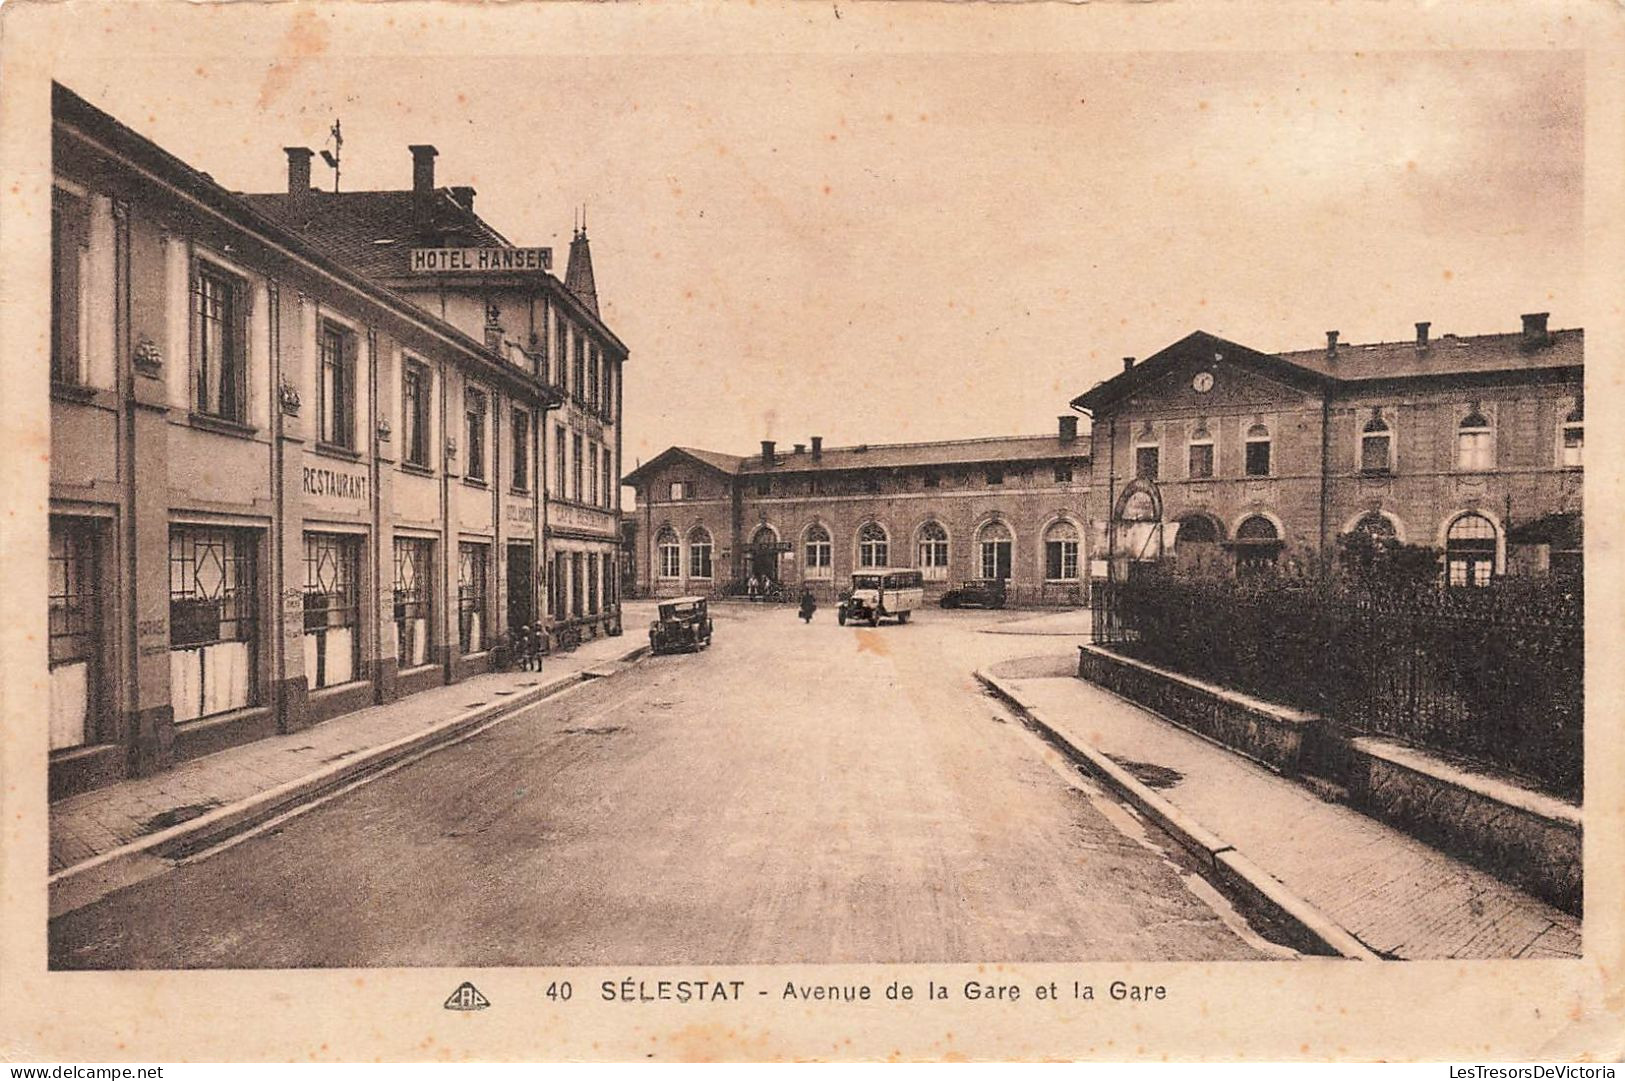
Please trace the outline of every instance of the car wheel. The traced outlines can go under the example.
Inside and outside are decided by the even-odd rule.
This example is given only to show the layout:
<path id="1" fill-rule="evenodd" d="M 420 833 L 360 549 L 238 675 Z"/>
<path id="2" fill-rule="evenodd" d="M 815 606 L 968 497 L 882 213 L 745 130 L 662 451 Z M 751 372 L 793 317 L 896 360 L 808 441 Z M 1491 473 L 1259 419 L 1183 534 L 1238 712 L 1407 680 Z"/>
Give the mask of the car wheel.
<path id="1" fill-rule="evenodd" d="M 838 625 L 843 626 L 847 623 L 847 612 L 843 607 L 837 610 L 837 617 Z"/>
<path id="2" fill-rule="evenodd" d="M 872 609 L 869 614 L 868 622 L 871 627 L 875 627 L 879 625 L 880 613 L 878 609 Z"/>
<path id="3" fill-rule="evenodd" d="M 907 611 L 904 611 L 898 614 L 898 622 L 901 624 L 906 624 L 909 620 L 911 612 Z"/>

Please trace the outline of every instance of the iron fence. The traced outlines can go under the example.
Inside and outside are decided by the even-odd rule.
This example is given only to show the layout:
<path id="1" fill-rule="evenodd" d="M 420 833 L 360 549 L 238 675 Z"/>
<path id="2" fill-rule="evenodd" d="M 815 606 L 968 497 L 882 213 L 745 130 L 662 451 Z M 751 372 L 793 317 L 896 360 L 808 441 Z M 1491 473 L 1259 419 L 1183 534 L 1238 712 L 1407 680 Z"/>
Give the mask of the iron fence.
<path id="1" fill-rule="evenodd" d="M 1340 581 L 1269 580 L 1250 582 L 1185 578 L 1168 572 L 1150 572 L 1126 582 L 1099 583 L 1093 599 L 1093 638 L 1142 659 L 1253 695 L 1315 711 L 1354 732 L 1389 736 L 1516 774 L 1558 794 L 1577 798 L 1581 794 L 1584 666 L 1583 592 L 1577 580 L 1505 580 L 1482 589 L 1371 590 Z"/>

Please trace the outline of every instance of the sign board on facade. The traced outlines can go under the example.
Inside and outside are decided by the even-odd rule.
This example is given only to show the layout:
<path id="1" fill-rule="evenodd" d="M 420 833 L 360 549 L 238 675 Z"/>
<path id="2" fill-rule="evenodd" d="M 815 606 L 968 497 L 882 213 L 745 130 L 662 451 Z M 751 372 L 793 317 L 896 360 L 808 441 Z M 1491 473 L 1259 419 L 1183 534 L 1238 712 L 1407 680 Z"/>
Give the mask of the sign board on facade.
<path id="1" fill-rule="evenodd" d="M 363 475 L 346 473 L 324 468 L 303 467 L 302 472 L 302 494 L 312 496 L 326 496 L 361 501 L 367 500 L 367 477 Z"/>
<path id="2" fill-rule="evenodd" d="M 447 248 L 415 248 L 410 250 L 410 272 L 419 274 L 470 273 L 540 272 L 550 270 L 552 265 L 551 248 L 541 247 L 451 247 Z"/>

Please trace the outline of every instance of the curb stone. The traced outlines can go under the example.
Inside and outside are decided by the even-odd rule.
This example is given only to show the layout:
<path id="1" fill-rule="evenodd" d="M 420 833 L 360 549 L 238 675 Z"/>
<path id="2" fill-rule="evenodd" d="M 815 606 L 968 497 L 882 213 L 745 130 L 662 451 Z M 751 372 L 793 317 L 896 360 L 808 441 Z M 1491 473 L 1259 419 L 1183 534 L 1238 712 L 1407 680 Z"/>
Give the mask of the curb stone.
<path id="1" fill-rule="evenodd" d="M 1297 932 L 1299 937 L 1321 950 L 1347 959 L 1380 960 L 1381 956 L 1229 844 L 1159 795 L 1097 749 L 1075 741 L 1043 719 L 1034 706 L 1022 700 L 1018 691 L 981 669 L 973 674 L 986 688 L 1059 743 L 1081 763 L 1202 861 L 1213 879 L 1243 894 L 1248 901 Z"/>
<path id="2" fill-rule="evenodd" d="M 112 892 L 168 870 L 173 862 L 241 833 L 410 756 L 434 749 L 484 724 L 500 719 L 594 679 L 584 669 L 490 703 L 484 703 L 396 740 L 355 753 L 337 763 L 86 859 L 49 875 L 47 883 L 50 894 L 49 916 L 53 919 L 94 902 Z M 613 662 L 630 665 L 645 657 L 647 646 L 641 646 L 614 657 Z"/>

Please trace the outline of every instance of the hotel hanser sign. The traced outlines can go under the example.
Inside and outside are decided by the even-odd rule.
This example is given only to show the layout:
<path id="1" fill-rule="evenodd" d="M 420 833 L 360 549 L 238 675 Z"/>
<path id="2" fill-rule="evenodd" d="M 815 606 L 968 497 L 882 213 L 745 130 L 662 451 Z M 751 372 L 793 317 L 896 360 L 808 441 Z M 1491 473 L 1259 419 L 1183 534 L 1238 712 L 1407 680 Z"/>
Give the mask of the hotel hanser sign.
<path id="1" fill-rule="evenodd" d="M 475 274 L 549 271 L 552 265 L 551 248 L 543 247 L 449 247 L 445 248 L 415 248 L 410 250 L 409 270 L 416 274 Z"/>

